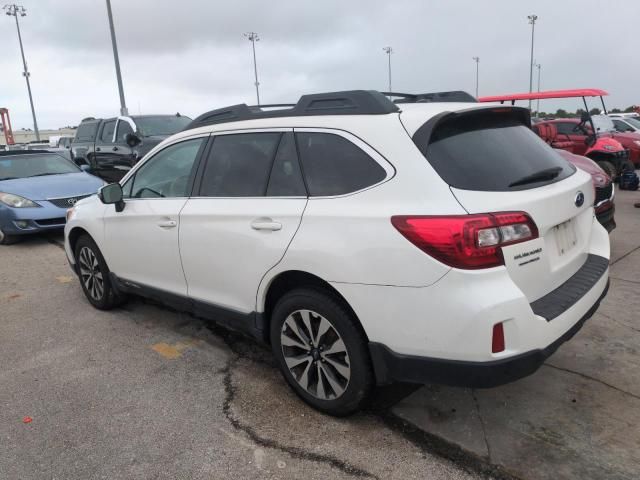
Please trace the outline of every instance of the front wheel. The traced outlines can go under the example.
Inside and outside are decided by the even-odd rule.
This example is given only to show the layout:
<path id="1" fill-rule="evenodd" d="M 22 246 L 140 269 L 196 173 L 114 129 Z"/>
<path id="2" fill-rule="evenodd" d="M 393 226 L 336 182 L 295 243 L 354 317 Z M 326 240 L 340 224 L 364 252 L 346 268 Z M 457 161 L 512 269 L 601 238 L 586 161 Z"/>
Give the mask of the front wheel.
<path id="1" fill-rule="evenodd" d="M 10 245 L 19 242 L 21 238 L 20 237 L 19 235 L 9 235 L 5 233 L 0 228 L 0 245 Z"/>
<path id="2" fill-rule="evenodd" d="M 598 164 L 613 181 L 617 176 L 617 170 L 615 166 L 612 162 L 606 161 L 602 161 L 598 162 Z"/>
<path id="3" fill-rule="evenodd" d="M 81 285 L 86 297 L 93 306 L 102 310 L 109 310 L 119 305 L 124 301 L 124 297 L 116 293 L 112 286 L 107 265 L 99 249 L 91 237 L 87 235 L 82 235 L 77 242 L 75 249 L 75 260 Z"/>
<path id="4" fill-rule="evenodd" d="M 284 378 L 295 392 L 306 402 L 315 408 L 331 415 L 344 416 L 359 410 L 367 399 L 373 387 L 373 374 L 366 339 L 357 326 L 357 321 L 343 305 L 327 292 L 310 289 L 298 289 L 285 294 L 277 304 L 273 312 L 270 331 L 272 348 Z"/>

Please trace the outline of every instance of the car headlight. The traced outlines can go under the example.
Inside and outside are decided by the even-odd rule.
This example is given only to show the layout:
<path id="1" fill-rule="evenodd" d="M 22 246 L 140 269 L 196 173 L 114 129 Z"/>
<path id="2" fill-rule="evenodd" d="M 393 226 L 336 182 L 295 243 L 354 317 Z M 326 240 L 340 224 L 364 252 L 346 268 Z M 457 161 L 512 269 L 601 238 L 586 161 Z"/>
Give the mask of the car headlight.
<path id="1" fill-rule="evenodd" d="M 32 201 L 26 198 L 13 194 L 0 192 L 0 202 L 1 202 L 10 207 L 17 208 L 26 208 L 39 207 L 41 206 Z"/>
<path id="2" fill-rule="evenodd" d="M 640 146 L 640 140 L 634 140 L 633 143 L 638 146 Z"/>

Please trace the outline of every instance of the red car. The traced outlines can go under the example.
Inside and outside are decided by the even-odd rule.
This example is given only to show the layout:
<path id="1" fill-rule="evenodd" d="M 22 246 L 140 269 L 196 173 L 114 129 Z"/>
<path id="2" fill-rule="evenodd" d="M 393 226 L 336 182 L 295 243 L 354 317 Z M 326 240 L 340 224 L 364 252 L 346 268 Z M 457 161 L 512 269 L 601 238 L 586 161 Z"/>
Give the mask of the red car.
<path id="1" fill-rule="evenodd" d="M 614 198 L 614 186 L 610 177 L 593 161 L 586 157 L 574 154 L 568 151 L 560 149 L 554 150 L 564 158 L 578 168 L 590 174 L 592 178 L 593 185 L 596 192 L 594 207 L 597 219 L 609 232 L 616 228 L 614 216 L 615 211 Z"/>
<path id="2" fill-rule="evenodd" d="M 562 141 L 571 142 L 570 150 L 577 155 L 584 155 L 588 148 L 587 141 L 587 137 L 593 134 L 590 124 L 582 122 L 577 118 L 566 118 L 564 119 L 554 119 L 540 122 L 536 125 L 552 124 L 556 127 L 557 133 L 557 140 Z M 592 118 L 598 134 L 599 139 L 609 137 L 618 141 L 623 147 L 629 151 L 629 160 L 633 163 L 636 168 L 640 168 L 640 134 L 628 132 L 619 132 L 615 131 L 615 126 L 609 117 L 602 115 L 593 115 Z"/>

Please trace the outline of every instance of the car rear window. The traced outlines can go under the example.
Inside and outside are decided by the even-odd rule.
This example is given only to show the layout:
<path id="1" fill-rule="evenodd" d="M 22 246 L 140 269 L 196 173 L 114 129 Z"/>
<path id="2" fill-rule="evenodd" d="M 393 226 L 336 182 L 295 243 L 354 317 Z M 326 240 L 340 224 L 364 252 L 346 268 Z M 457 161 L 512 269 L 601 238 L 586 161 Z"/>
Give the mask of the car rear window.
<path id="1" fill-rule="evenodd" d="M 558 155 L 529 128 L 518 115 L 509 112 L 501 113 L 491 112 L 470 112 L 443 119 L 433 127 L 428 122 L 414 134 L 413 140 L 443 180 L 455 188 L 479 191 L 509 191 L 535 188 L 564 179 L 575 172 L 575 168 Z"/>
<path id="2" fill-rule="evenodd" d="M 96 121 L 91 123 L 84 123 L 79 126 L 76 133 L 74 142 L 78 142 L 92 141 L 95 137 L 97 130 L 98 124 Z"/>

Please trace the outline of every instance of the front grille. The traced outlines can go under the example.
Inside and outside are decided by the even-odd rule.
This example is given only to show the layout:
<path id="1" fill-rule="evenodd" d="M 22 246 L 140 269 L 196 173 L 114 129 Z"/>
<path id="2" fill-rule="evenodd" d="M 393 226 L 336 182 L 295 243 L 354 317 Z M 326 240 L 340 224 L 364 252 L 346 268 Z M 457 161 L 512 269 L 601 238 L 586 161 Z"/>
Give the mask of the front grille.
<path id="1" fill-rule="evenodd" d="M 85 195 L 81 195 L 73 197 L 51 199 L 47 200 L 54 205 L 61 208 L 70 208 L 74 206 L 76 202 L 82 199 L 90 196 L 90 193 Z"/>
<path id="2" fill-rule="evenodd" d="M 34 222 L 40 226 L 42 226 L 65 225 L 66 221 L 65 218 L 61 218 L 42 219 L 36 220 Z"/>
<path id="3" fill-rule="evenodd" d="M 601 187 L 597 187 L 596 190 L 596 194 L 595 205 L 597 205 L 601 202 L 605 200 L 607 200 L 611 198 L 613 190 L 613 183 L 609 183 L 607 186 Z"/>

